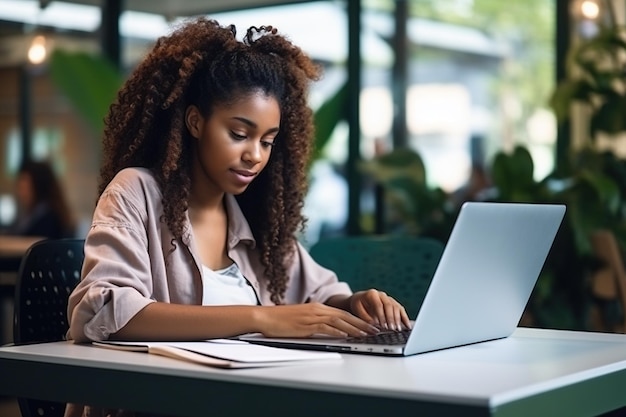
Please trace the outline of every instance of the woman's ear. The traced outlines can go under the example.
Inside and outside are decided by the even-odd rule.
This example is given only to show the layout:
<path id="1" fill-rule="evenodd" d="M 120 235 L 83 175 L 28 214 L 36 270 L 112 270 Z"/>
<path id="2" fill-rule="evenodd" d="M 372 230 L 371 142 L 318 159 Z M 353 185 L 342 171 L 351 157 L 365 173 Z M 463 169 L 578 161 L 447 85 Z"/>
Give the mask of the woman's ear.
<path id="1" fill-rule="evenodd" d="M 201 128 L 203 122 L 203 118 L 198 108 L 194 105 L 189 105 L 186 110 L 185 115 L 185 122 L 186 126 L 190 133 L 194 138 L 198 139 L 200 138 L 202 129 Z"/>

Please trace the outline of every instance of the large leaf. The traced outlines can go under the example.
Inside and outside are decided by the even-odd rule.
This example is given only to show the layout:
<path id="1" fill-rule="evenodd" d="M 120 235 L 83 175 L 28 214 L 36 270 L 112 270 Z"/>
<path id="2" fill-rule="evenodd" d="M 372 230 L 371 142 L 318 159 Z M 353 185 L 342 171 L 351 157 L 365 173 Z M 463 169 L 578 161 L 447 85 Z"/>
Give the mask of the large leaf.
<path id="1" fill-rule="evenodd" d="M 319 158 L 324 148 L 328 142 L 335 128 L 340 121 L 346 119 L 347 87 L 347 82 L 341 87 L 331 97 L 318 108 L 314 115 L 315 133 L 315 140 L 313 160 Z"/>
<path id="2" fill-rule="evenodd" d="M 103 130 L 103 120 L 108 110 L 124 80 L 122 75 L 111 62 L 102 56 L 90 54 L 83 52 L 70 52 L 56 49 L 51 55 L 50 68 L 52 78 L 62 93 L 66 95 L 77 111 L 98 134 Z"/>
<path id="3" fill-rule="evenodd" d="M 588 102 L 594 91 L 594 87 L 584 80 L 563 80 L 553 92 L 549 102 L 550 105 L 553 110 L 558 121 L 562 122 L 569 119 L 571 110 L 571 106 L 574 101 Z"/>
<path id="4" fill-rule="evenodd" d="M 618 134 L 626 131 L 626 97 L 616 94 L 605 94 L 605 101 L 591 117 L 590 126 L 592 137 L 595 137 L 596 133 L 601 131 L 611 134 Z"/>
<path id="5" fill-rule="evenodd" d="M 492 177 L 501 199 L 515 201 L 529 201 L 533 200 L 536 183 L 533 178 L 534 166 L 532 158 L 529 152 L 525 147 L 519 145 L 515 147 L 513 152 L 509 154 L 502 151 L 498 152 L 494 158 L 492 169 Z"/>
<path id="6" fill-rule="evenodd" d="M 402 230 L 408 233 L 428 235 L 440 239 L 447 239 L 454 217 L 454 213 L 446 203 L 449 199 L 448 195 L 438 188 L 431 189 L 427 183 L 425 166 L 420 154 L 409 148 L 399 148 L 366 161 L 362 161 L 359 165 L 360 171 L 371 178 L 385 190 L 384 196 L 390 213 L 394 213 L 391 226 L 395 232 Z M 395 224 L 398 220 L 402 225 Z"/>
<path id="7" fill-rule="evenodd" d="M 361 171 L 371 176 L 378 182 L 383 184 L 398 178 L 408 178 L 420 187 L 426 187 L 426 170 L 421 156 L 416 152 L 407 148 L 399 148 L 378 156 L 371 160 L 361 162 L 360 167 Z"/>
<path id="8" fill-rule="evenodd" d="M 571 107 L 574 102 L 580 103 L 589 111 L 590 117 L 589 121 L 583 118 L 584 123 L 589 123 L 589 140 L 594 141 L 601 132 L 614 135 L 626 132 L 626 122 L 624 117 L 626 105 L 624 74 L 626 70 L 626 27 L 613 21 L 601 23 L 596 34 L 589 38 L 580 40 L 574 44 L 567 54 L 566 73 L 566 78 L 557 85 L 550 98 L 550 105 L 559 123 L 563 123 L 571 118 Z M 609 9 L 612 2 L 604 2 Z"/>

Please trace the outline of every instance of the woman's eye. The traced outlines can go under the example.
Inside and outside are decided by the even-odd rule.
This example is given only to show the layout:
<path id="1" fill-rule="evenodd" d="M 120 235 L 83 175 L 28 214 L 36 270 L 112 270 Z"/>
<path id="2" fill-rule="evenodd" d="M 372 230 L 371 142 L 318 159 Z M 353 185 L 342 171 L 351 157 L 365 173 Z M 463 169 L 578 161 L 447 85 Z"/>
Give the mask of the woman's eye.
<path id="1" fill-rule="evenodd" d="M 262 141 L 263 146 L 266 147 L 270 148 L 274 146 L 274 142 L 266 141 Z"/>
<path id="2" fill-rule="evenodd" d="M 232 131 L 230 132 L 232 137 L 237 140 L 245 140 L 247 136 L 239 134 L 233 131 Z"/>

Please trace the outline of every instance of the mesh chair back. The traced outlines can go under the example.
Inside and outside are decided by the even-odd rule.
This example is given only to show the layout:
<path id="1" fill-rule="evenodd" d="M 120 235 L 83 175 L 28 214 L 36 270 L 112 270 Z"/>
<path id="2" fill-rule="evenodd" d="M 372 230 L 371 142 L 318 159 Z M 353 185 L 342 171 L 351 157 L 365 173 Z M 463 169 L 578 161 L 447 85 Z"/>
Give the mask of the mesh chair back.
<path id="1" fill-rule="evenodd" d="M 69 295 L 79 281 L 84 255 L 83 249 L 84 239 L 60 239 L 58 240 L 43 240 L 32 245 L 24 256 L 20 265 L 16 285 L 13 335 L 15 344 L 22 344 L 65 340 L 68 328 L 67 307 Z M 63 417 L 66 404 L 60 403 L 20 398 L 18 401 L 22 417 L 38 416 Z"/>
<path id="2" fill-rule="evenodd" d="M 414 319 L 422 303 L 443 251 L 443 244 L 439 241 L 431 238 L 404 236 L 376 236 L 345 237 L 328 239 L 317 242 L 310 250 L 310 254 L 318 263 L 336 272 L 340 280 L 348 283 L 354 291 L 375 288 L 386 292 L 404 305 L 410 318 Z"/>

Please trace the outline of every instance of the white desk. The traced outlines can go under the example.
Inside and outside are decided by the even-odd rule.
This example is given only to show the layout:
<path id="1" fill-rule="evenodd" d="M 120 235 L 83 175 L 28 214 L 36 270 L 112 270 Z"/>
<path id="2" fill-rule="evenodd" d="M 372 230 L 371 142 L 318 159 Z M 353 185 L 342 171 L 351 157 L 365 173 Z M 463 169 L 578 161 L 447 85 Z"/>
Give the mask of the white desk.
<path id="1" fill-rule="evenodd" d="M 235 370 L 220 370 L 144 353 L 116 351 L 65 342 L 0 348 L 0 394 L 12 396 L 29 396 L 52 400 L 99 404 L 181 416 L 235 415 L 300 416 L 362 415 L 373 416 L 443 415 L 481 416 L 528 416 L 542 415 L 559 416 L 594 415 L 626 405 L 626 335 L 575 332 L 519 328 L 511 338 L 404 358 L 385 358 L 372 356 L 344 354 L 342 361 L 284 367 Z"/>

